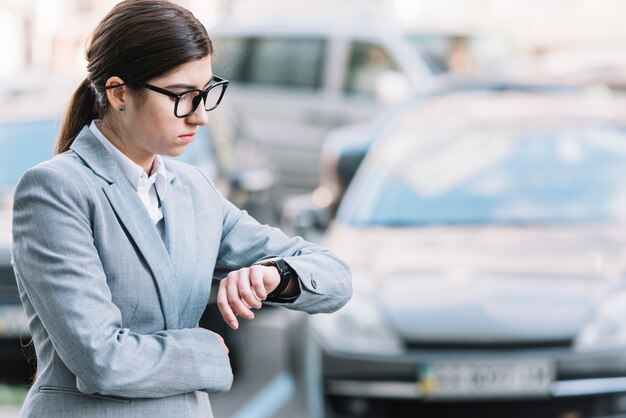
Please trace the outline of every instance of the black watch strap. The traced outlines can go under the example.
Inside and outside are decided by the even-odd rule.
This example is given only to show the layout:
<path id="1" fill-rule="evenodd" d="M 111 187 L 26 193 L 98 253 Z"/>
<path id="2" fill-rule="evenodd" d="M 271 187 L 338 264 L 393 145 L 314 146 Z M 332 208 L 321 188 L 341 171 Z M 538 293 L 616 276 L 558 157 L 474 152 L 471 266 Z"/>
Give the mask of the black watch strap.
<path id="1" fill-rule="evenodd" d="M 271 265 L 277 268 L 280 276 L 280 281 L 277 287 L 271 292 L 267 296 L 266 300 L 271 301 L 280 295 L 287 287 L 292 276 L 292 270 L 286 262 L 281 258 L 272 258 L 270 259 L 263 260 L 257 263 L 261 265 Z"/>

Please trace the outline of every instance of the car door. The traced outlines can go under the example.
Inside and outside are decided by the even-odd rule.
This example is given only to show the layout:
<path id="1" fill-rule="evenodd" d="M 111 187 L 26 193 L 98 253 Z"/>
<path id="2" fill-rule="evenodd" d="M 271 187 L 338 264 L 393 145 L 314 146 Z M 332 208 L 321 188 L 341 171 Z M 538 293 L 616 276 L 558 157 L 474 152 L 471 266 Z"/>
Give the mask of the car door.
<path id="1" fill-rule="evenodd" d="M 231 80 L 226 99 L 236 112 L 244 136 L 257 141 L 270 157 L 278 170 L 281 184 L 285 186 L 304 187 L 315 185 L 318 179 L 319 151 L 324 134 L 337 123 L 324 112 L 328 98 L 325 79 L 329 40 L 321 34 L 303 35 L 271 35 L 222 36 L 216 40 L 218 51 L 214 59 L 214 73 Z"/>

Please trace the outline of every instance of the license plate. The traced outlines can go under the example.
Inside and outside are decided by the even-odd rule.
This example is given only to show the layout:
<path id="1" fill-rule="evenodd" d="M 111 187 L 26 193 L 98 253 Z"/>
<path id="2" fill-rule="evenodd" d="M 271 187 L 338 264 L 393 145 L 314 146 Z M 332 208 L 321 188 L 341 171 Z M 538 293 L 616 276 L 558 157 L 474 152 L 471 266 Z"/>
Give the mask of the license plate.
<path id="1" fill-rule="evenodd" d="M 418 373 L 418 384 L 424 396 L 436 398 L 519 397 L 545 395 L 549 394 L 551 385 L 555 377 L 555 368 L 552 362 L 544 360 L 521 360 L 519 361 L 482 361 L 460 362 L 439 362 L 421 366 Z"/>
<path id="2" fill-rule="evenodd" d="M 4 306 L 0 305 L 0 338 L 9 338 L 24 337 L 29 335 L 28 322 L 23 307 L 20 305 L 6 305 Z"/>

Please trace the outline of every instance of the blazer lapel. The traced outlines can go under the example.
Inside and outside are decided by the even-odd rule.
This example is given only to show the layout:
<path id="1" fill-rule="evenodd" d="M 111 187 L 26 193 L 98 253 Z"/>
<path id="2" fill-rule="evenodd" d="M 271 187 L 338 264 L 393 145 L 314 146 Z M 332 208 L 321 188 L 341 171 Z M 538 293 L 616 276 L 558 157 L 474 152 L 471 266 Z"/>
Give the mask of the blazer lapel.
<path id="1" fill-rule="evenodd" d="M 165 224 L 165 240 L 171 262 L 175 282 L 178 287 L 178 293 L 181 303 L 185 303 L 192 289 L 192 283 L 187 283 L 189 267 L 188 263 L 194 251 L 193 243 L 196 242 L 196 229 L 194 223 L 193 208 L 190 190 L 180 182 L 176 181 L 174 172 L 167 170 L 170 177 L 170 183 L 162 207 Z"/>
<path id="2" fill-rule="evenodd" d="M 169 256 L 157 229 L 153 224 L 142 202 L 138 197 L 133 195 L 135 191 L 127 180 L 124 186 L 122 181 L 104 187 L 105 193 L 116 213 L 142 254 L 151 270 L 158 289 L 161 304 L 167 328 L 178 328 L 178 310 L 176 306 L 176 291 Z"/>
<path id="3" fill-rule="evenodd" d="M 93 135 L 86 126 L 78 136 L 71 147 L 97 175 L 106 180 L 109 184 L 102 188 L 116 214 L 141 253 L 150 268 L 158 290 L 166 327 L 170 329 L 177 329 L 179 323 L 176 293 L 171 262 L 157 228 L 153 225 L 146 210 L 133 187 L 120 169 L 117 163 L 109 153 Z"/>

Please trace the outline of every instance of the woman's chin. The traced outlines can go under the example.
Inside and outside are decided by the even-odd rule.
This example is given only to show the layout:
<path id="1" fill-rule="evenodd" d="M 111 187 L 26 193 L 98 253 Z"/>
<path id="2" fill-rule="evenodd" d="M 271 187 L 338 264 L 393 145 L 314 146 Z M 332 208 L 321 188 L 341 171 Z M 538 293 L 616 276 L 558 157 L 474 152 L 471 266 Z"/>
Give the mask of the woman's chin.
<path id="1" fill-rule="evenodd" d="M 179 145 L 171 148 L 167 150 L 162 154 L 161 155 L 169 157 L 177 157 L 183 154 L 187 149 L 188 144 L 181 144 Z"/>

